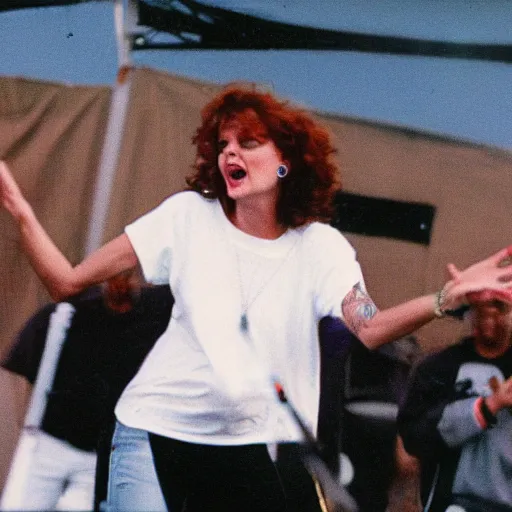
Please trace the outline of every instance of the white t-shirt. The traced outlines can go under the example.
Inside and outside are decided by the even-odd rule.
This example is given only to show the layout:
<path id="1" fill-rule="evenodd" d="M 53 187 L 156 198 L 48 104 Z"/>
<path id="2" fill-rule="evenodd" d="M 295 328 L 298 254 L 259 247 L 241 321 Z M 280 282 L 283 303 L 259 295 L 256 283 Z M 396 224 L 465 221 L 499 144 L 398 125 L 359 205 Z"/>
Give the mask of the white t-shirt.
<path id="1" fill-rule="evenodd" d="M 350 289 L 363 279 L 352 247 L 337 230 L 325 224 L 317 223 L 288 231 L 276 240 L 259 239 L 237 229 L 227 218 L 218 200 L 207 200 L 195 192 L 188 191 L 176 194 L 126 228 L 126 232 L 136 252 L 146 279 L 153 283 L 169 283 L 175 300 L 169 325 L 121 396 L 116 408 L 117 419 L 126 425 L 184 441 L 208 444 L 231 445 L 300 441 L 303 437 L 287 407 L 277 401 L 272 381 L 277 378 L 283 385 L 289 400 L 310 430 L 315 434 L 319 407 L 319 359 L 318 322 L 324 316 L 341 314 L 341 302 Z M 241 319 L 244 312 L 248 320 L 248 332 L 241 329 Z"/>

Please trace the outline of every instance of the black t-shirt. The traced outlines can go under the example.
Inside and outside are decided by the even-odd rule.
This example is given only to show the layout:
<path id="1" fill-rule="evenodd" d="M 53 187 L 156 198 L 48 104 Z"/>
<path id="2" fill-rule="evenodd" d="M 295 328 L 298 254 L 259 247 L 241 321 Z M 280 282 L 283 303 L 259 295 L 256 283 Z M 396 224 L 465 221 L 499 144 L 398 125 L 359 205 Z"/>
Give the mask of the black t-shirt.
<path id="1" fill-rule="evenodd" d="M 169 287 L 164 285 L 142 289 L 140 299 L 131 311 L 121 314 L 113 312 L 105 306 L 101 297 L 73 302 L 76 309 L 62 349 L 41 427 L 48 434 L 67 441 L 80 449 L 91 451 L 95 449 L 102 428 L 110 419 L 119 396 L 138 369 L 147 354 L 169 323 L 173 300 Z M 2 367 L 26 377 L 30 382 L 34 383 L 43 353 L 50 316 L 56 306 L 52 304 L 44 307 L 30 319 L 20 333 L 10 352 L 2 363 Z"/>

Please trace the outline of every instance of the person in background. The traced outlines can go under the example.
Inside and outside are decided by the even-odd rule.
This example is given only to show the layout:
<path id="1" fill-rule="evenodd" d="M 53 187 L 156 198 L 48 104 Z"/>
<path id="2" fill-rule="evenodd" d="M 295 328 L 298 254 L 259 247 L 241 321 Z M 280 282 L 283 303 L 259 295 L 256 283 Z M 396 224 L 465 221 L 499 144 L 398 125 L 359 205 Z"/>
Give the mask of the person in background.
<path id="1" fill-rule="evenodd" d="M 168 508 L 180 511 L 186 502 L 187 512 L 219 511 L 274 512 L 286 510 L 286 499 L 279 475 L 267 449 L 267 444 L 302 442 L 304 435 L 290 409 L 282 404 L 282 390 L 309 431 L 316 437 L 319 403 L 319 369 L 318 322 L 325 316 L 339 317 L 368 348 L 374 348 L 406 335 L 443 314 L 445 309 L 458 307 L 467 293 L 487 287 L 503 289 L 511 285 L 512 267 L 499 266 L 510 252 L 506 249 L 462 271 L 450 265 L 450 279 L 442 290 L 413 299 L 386 310 L 378 310 L 367 291 L 355 251 L 341 233 L 328 224 L 333 212 L 333 195 L 339 189 L 338 170 L 329 133 L 304 110 L 249 87 L 230 87 L 221 91 L 203 108 L 201 122 L 194 139 L 197 150 L 194 175 L 188 179 L 188 189 L 165 199 L 162 204 L 126 227 L 124 232 L 73 267 L 48 236 L 18 186 L 5 162 L 0 162 L 0 202 L 18 225 L 22 246 L 35 271 L 56 301 L 140 264 L 146 280 L 154 284 L 169 283 L 175 302 L 170 324 L 118 400 L 116 432 L 136 429 L 148 432 L 156 470 Z M 121 473 L 111 466 L 111 480 L 119 479 Z"/>
<path id="2" fill-rule="evenodd" d="M 96 507 L 106 494 L 105 461 L 108 465 L 109 450 L 103 453 L 104 458 L 100 465 L 96 456 L 98 445 L 103 437 L 110 446 L 109 429 L 113 421 L 115 404 L 123 389 L 136 372 L 147 353 L 167 326 L 172 305 L 172 298 L 168 285 L 141 288 L 140 277 L 130 269 L 107 280 L 100 289 L 90 290 L 87 297 L 73 298 L 69 302 L 76 308 L 59 357 L 51 391 L 49 395 L 27 484 L 29 490 L 23 495 L 22 510 L 52 510 L 56 507 L 67 510 L 92 510 L 96 487 Z M 57 304 L 48 304 L 28 320 L 1 364 L 3 368 L 21 375 L 34 385 L 45 345 L 50 316 Z M 158 491 L 144 494 L 144 490 L 139 487 L 136 496 L 141 494 L 148 511 L 165 510 L 162 498 Z M 96 479 L 97 464 L 100 471 Z M 154 470 L 149 463 L 149 471 Z"/>
<path id="3" fill-rule="evenodd" d="M 512 295 L 511 291 L 483 290 L 468 295 L 472 335 L 436 354 L 429 356 L 417 368 L 398 416 L 399 429 L 406 451 L 419 458 L 422 474 L 422 497 L 426 512 L 442 512 L 446 510 L 473 512 L 512 512 Z"/>

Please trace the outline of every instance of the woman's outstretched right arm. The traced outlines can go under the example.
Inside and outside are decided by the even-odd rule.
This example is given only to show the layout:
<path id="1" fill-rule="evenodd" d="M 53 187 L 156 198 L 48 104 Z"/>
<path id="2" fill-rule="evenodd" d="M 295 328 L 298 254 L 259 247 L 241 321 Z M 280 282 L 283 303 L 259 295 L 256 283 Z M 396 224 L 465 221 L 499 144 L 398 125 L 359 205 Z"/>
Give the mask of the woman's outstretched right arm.
<path id="1" fill-rule="evenodd" d="M 11 215 L 18 224 L 22 246 L 34 270 L 54 300 L 59 301 L 84 289 L 93 284 L 99 283 L 127 269 L 135 267 L 138 262 L 135 252 L 127 236 L 122 234 L 93 253 L 74 268 L 66 258 L 55 245 L 39 222 L 30 205 L 25 199 L 5 162 L 0 161 L 0 201 L 2 205 Z"/>

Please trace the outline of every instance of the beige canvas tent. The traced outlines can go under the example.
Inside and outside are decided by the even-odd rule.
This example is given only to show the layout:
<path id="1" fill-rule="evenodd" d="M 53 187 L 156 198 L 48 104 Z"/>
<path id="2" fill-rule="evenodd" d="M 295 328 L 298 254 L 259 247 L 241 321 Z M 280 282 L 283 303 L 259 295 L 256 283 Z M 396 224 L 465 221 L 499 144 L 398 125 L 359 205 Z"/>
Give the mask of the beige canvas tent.
<path id="1" fill-rule="evenodd" d="M 444 284 L 446 263 L 453 262 L 463 267 L 510 244 L 508 195 L 512 187 L 512 154 L 498 149 L 470 144 L 412 130 L 316 112 L 316 116 L 330 127 L 337 147 L 345 190 L 369 196 L 425 203 L 435 206 L 436 211 L 430 244 L 424 245 L 385 238 L 346 234 L 356 249 L 365 274 L 368 288 L 379 306 L 386 307 L 419 294 L 433 292 Z M 79 261 L 85 252 L 99 163 L 101 159 L 112 91 L 109 87 L 81 87 L 16 78 L 0 77 L 0 154 L 6 159 L 44 226 L 65 254 L 74 262 Z M 202 105 L 218 90 L 217 86 L 146 69 L 130 70 L 132 79 L 126 122 L 114 171 L 111 196 L 108 200 L 103 241 L 121 233 L 124 225 L 159 203 L 163 198 L 184 187 L 184 177 L 190 173 L 194 154 L 191 139 Z M 5 353 L 23 322 L 41 305 L 49 300 L 20 250 L 15 226 L 4 212 L 0 212 L 1 238 L 0 282 L 2 291 L 0 303 L 0 350 Z M 3 416 L 0 425 L 0 485 L 5 478 L 22 420 L 27 389 L 19 379 L 1 370 L 0 381 Z M 418 332 L 422 345 L 430 351 L 452 341 L 462 332 L 461 323 L 440 319 Z"/>

